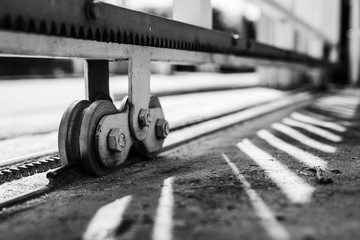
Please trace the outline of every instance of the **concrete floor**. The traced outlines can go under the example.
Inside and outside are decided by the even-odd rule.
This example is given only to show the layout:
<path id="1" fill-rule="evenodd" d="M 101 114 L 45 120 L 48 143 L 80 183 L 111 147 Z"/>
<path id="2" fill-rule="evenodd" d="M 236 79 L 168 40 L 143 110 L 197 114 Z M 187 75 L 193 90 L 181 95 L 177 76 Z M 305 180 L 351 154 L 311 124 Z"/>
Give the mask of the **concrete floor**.
<path id="1" fill-rule="evenodd" d="M 89 178 L 83 175 L 78 176 L 78 181 L 38 198 L 0 212 L 0 239 L 227 239 L 358 239 L 360 235 L 360 140 L 359 108 L 360 98 L 360 90 L 346 90 L 320 98 L 309 106 L 299 110 L 287 109 L 226 129 L 160 155 L 157 159 L 146 161 L 132 160 L 132 164 L 116 169 L 108 175 L 100 178 Z M 324 184 L 319 181 L 313 169 L 318 166 L 325 170 L 324 175 L 331 180 Z"/>

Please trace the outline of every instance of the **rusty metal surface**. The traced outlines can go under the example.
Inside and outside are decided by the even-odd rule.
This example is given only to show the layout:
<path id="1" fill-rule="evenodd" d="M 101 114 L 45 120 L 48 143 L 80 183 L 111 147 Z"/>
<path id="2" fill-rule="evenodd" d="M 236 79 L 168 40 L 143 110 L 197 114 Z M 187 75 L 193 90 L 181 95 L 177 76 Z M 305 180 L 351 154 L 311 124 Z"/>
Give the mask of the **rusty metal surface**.
<path id="1" fill-rule="evenodd" d="M 120 44 L 125 44 L 201 52 L 229 54 L 238 56 L 270 59 L 301 63 L 312 66 L 329 66 L 326 62 L 293 52 L 258 43 L 242 37 L 235 37 L 234 35 L 213 30 L 206 29 L 175 21 L 99 2 L 95 3 L 85 0 L 35 0 L 31 1 L 15 0 L 0 0 L 0 29 L 52 36 Z"/>

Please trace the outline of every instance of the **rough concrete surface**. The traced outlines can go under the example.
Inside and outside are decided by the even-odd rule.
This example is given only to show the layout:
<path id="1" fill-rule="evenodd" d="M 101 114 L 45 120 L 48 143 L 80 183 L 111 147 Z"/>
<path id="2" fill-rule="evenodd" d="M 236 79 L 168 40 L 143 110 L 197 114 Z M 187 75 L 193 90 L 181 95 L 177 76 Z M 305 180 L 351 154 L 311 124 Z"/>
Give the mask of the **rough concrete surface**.
<path id="1" fill-rule="evenodd" d="M 274 215 L 277 222 L 287 230 L 291 239 L 360 239 L 360 124 L 359 91 L 342 92 L 324 97 L 298 112 L 319 120 L 336 123 L 347 128 L 346 132 L 338 132 L 326 127 L 319 127 L 344 138 L 341 142 L 332 142 L 318 135 L 298 127 L 291 127 L 312 139 L 337 148 L 333 153 L 324 152 L 305 145 L 291 137 L 272 128 L 271 124 L 291 115 L 292 110 L 283 110 L 224 130 L 192 142 L 165 153 L 153 160 L 141 161 L 135 158 L 132 163 L 117 169 L 102 178 L 89 178 L 83 175 L 75 182 L 54 191 L 46 195 L 0 212 L 0 239 L 80 239 L 90 221 L 99 207 L 130 194 L 132 199 L 124 214 L 123 220 L 116 230 L 115 239 L 151 239 L 160 193 L 164 180 L 174 176 L 173 192 L 174 198 L 172 239 L 272 239 L 256 213 L 243 185 L 237 178 L 222 156 L 223 152 L 229 157 Z M 253 159 L 239 149 L 235 144 L 247 138 L 259 148 L 271 155 L 275 159 L 265 159 L 270 162 L 278 160 L 306 183 L 314 187 L 315 191 L 308 203 L 292 203 L 279 187 Z M 328 166 L 324 174 L 332 179 L 332 183 L 321 184 L 312 168 L 296 160 L 296 156 L 291 155 L 273 146 L 256 135 L 259 129 L 265 129 L 287 143 L 305 151 L 327 162 Z"/>

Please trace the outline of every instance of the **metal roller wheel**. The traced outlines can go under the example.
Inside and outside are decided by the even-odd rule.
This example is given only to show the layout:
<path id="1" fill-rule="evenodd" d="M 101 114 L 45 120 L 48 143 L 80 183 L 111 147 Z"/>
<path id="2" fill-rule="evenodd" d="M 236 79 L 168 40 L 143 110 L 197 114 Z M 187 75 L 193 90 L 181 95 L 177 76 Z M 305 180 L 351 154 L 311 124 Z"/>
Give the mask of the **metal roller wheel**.
<path id="1" fill-rule="evenodd" d="M 85 111 L 91 104 L 91 102 L 86 100 L 79 100 L 73 102 L 66 110 L 63 115 L 60 124 L 58 136 L 58 141 L 59 153 L 61 161 L 64 166 L 70 164 L 75 164 L 79 163 L 80 159 L 80 152 L 79 139 L 82 119 Z"/>
<path id="2" fill-rule="evenodd" d="M 103 117 L 107 115 L 118 113 L 118 111 L 113 103 L 109 101 L 105 100 L 99 100 L 92 103 L 85 113 L 83 119 L 81 126 L 80 137 L 80 161 L 82 165 L 89 174 L 93 176 L 101 176 L 107 173 L 109 169 L 101 164 L 96 153 L 96 147 L 95 140 L 96 132 L 98 124 Z"/>
<path id="3" fill-rule="evenodd" d="M 162 148 L 165 139 L 169 133 L 169 124 L 165 119 L 163 111 L 160 102 L 158 98 L 153 95 L 150 100 L 149 108 L 151 113 L 151 121 L 148 132 L 146 138 L 141 141 L 135 143 L 135 148 L 137 153 L 143 158 L 148 159 L 154 158 L 158 155 Z"/>

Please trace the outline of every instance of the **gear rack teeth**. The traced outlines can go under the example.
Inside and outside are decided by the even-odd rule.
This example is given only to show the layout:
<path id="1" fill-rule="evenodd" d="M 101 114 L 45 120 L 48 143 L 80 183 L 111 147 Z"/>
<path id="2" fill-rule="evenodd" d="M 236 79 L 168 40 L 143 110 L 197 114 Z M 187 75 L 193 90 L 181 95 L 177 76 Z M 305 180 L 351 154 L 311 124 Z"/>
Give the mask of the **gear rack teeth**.
<path id="1" fill-rule="evenodd" d="M 50 25 L 50 35 L 54 35 L 54 36 L 58 35 L 58 29 L 56 24 L 53 20 Z"/>
<path id="2" fill-rule="evenodd" d="M 121 43 L 122 41 L 121 35 L 121 31 L 119 30 L 118 30 L 116 35 L 117 35 L 116 39 L 117 37 L 116 41 L 117 43 Z"/>
<path id="3" fill-rule="evenodd" d="M 69 36 L 67 34 L 67 28 L 65 23 L 61 23 L 60 31 L 60 35 L 64 37 L 65 37 Z"/>
<path id="4" fill-rule="evenodd" d="M 86 39 L 84 27 L 82 26 L 79 27 L 78 35 L 79 39 Z"/>
<path id="5" fill-rule="evenodd" d="M 128 42 L 128 37 L 126 32 L 123 33 L 123 38 L 122 39 L 124 44 L 127 44 Z"/>
<path id="6" fill-rule="evenodd" d="M 94 36 L 93 31 L 91 27 L 88 27 L 86 35 L 86 39 L 91 40 L 95 39 L 94 38 Z"/>
<path id="7" fill-rule="evenodd" d="M 13 174 L 13 176 L 14 180 L 17 180 L 22 178 L 21 172 L 19 168 L 15 167 L 9 169 Z"/>
<path id="8" fill-rule="evenodd" d="M 5 182 L 5 181 L 9 182 L 15 180 L 22 179 L 20 178 L 26 177 L 39 173 L 43 172 L 60 167 L 62 165 L 59 157 L 57 155 L 46 158 L 43 160 L 36 161 L 31 163 L 23 164 L 7 168 L 0 170 L 0 184 Z"/>
<path id="9" fill-rule="evenodd" d="M 129 33 L 128 42 L 129 44 L 133 44 L 134 42 L 133 36 L 132 32 Z"/>
<path id="10" fill-rule="evenodd" d="M 6 182 L 6 175 L 4 173 L 0 173 L 0 184 L 2 184 L 2 183 Z"/>
<path id="11" fill-rule="evenodd" d="M 5 15 L 3 19 L 2 26 L 3 24 L 3 28 L 7 29 L 11 29 L 13 24 L 12 25 L 12 20 L 10 15 Z"/>
<path id="12" fill-rule="evenodd" d="M 26 27 L 25 31 L 30 32 L 35 32 L 36 28 L 35 20 L 32 18 L 30 19 L 29 19 L 26 25 Z"/>
<path id="13" fill-rule="evenodd" d="M 102 36 L 101 41 L 104 42 L 109 42 L 108 33 L 107 29 L 104 29 L 102 33 Z"/>
<path id="14" fill-rule="evenodd" d="M 141 38 L 141 42 L 139 43 L 143 46 L 145 46 L 146 45 L 145 38 L 142 34 Z"/>
<path id="15" fill-rule="evenodd" d="M 0 28 L 25 32 L 42 34 L 54 36 L 68 37 L 78 39 L 95 40 L 101 42 L 105 42 L 120 43 L 136 45 L 147 46 L 188 50 L 201 50 L 202 47 L 195 43 L 173 39 L 170 39 L 166 37 L 158 37 L 150 36 L 120 29 L 116 30 L 112 28 L 103 28 L 92 26 L 85 26 L 88 24 L 77 26 L 74 23 L 70 24 L 65 22 L 53 20 L 48 20 L 41 18 L 37 19 L 36 17 L 28 16 L 27 17 L 19 15 L 13 17 L 6 13 L 3 17 L 0 17 Z M 230 49 L 226 49 L 227 52 Z M 205 47 L 203 47 L 204 51 Z"/>
<path id="16" fill-rule="evenodd" d="M 39 33 L 42 34 L 48 34 L 48 32 L 47 25 L 45 20 L 41 20 L 40 22 L 39 29 Z"/>
<path id="17" fill-rule="evenodd" d="M 25 23 L 24 19 L 20 16 L 18 16 L 16 20 L 16 25 L 15 23 L 16 27 L 16 30 L 23 31 L 27 30 L 25 28 Z"/>
<path id="18" fill-rule="evenodd" d="M 115 32 L 112 30 L 110 30 L 109 38 L 109 42 L 115 43 L 117 39 L 116 38 Z"/>
<path id="19" fill-rule="evenodd" d="M 71 24 L 70 29 L 70 33 L 69 37 L 73 38 L 77 38 L 77 34 L 75 25 L 73 24 Z"/>
<path id="20" fill-rule="evenodd" d="M 102 38 L 100 29 L 98 27 L 95 32 L 95 38 L 93 38 L 97 41 L 101 41 Z"/>
<path id="21" fill-rule="evenodd" d="M 138 34 L 135 34 L 135 39 L 134 43 L 137 45 L 140 45 L 140 40 Z"/>

